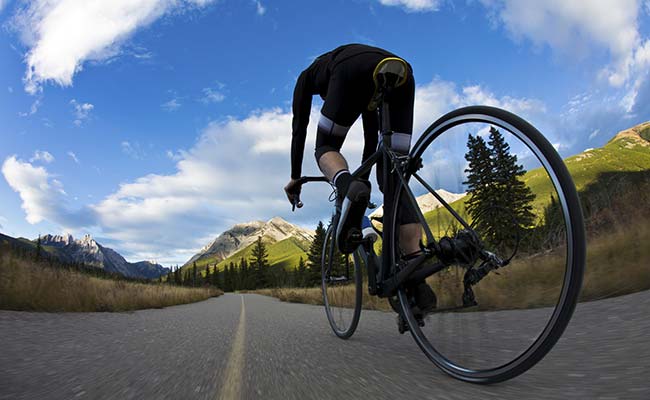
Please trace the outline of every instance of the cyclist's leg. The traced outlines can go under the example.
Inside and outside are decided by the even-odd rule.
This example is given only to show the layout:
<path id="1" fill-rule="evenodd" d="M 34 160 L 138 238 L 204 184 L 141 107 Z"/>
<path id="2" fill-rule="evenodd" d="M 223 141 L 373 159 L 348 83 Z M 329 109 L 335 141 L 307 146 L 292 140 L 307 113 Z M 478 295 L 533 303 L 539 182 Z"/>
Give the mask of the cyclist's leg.
<path id="1" fill-rule="evenodd" d="M 358 86 L 345 75 L 332 74 L 326 99 L 321 111 L 317 132 L 315 156 L 322 171 L 336 186 L 340 203 L 341 215 L 336 234 L 339 250 L 343 253 L 351 253 L 355 248 L 355 240 L 351 240 L 361 235 L 361 221 L 370 197 L 370 189 L 366 184 L 354 180 L 348 169 L 346 161 L 340 153 L 340 149 L 351 126 L 358 117 L 361 110 Z"/>
<path id="2" fill-rule="evenodd" d="M 332 182 L 338 172 L 348 169 L 348 165 L 344 157 L 339 153 L 350 127 L 358 117 L 357 106 L 351 102 L 351 96 L 346 87 L 347 79 L 343 76 L 333 75 L 330 80 L 325 101 L 322 108 L 318 124 L 315 151 L 315 157 L 320 169 L 327 178 Z"/>

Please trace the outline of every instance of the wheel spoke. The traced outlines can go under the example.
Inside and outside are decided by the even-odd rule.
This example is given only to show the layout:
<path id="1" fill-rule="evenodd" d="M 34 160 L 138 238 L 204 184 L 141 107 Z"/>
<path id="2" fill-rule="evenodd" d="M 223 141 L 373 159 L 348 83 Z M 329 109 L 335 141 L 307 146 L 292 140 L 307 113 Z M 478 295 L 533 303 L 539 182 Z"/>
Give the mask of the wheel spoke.
<path id="1" fill-rule="evenodd" d="M 424 318 L 424 327 L 418 324 L 422 319 L 418 301 L 423 304 L 422 282 L 398 291 L 398 303 L 415 340 L 433 363 L 455 378 L 475 382 L 498 382 L 521 374 L 537 362 L 550 350 L 566 327 L 576 304 L 581 284 L 585 257 L 584 229 L 575 187 L 560 157 L 547 140 L 531 125 L 510 113 L 490 107 L 475 106 L 457 110 L 441 118 L 422 135 L 409 157 L 423 162 L 417 172 L 400 177 L 408 196 L 396 196 L 388 224 L 398 230 L 397 210 L 416 199 L 420 208 L 424 230 L 430 229 L 440 245 L 435 247 L 441 268 L 423 282 L 436 294 L 437 307 Z M 422 269 L 432 271 L 438 269 L 426 264 Z M 395 249 L 395 258 L 399 260 L 399 249 Z M 393 231 L 388 236 L 397 236 L 399 232 Z"/>

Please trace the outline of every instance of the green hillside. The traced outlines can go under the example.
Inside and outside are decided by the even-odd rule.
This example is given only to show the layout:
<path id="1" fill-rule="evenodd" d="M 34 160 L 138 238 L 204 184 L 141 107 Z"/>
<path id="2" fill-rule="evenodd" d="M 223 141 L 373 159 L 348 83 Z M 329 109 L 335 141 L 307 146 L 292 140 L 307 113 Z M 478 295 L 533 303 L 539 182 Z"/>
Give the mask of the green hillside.
<path id="1" fill-rule="evenodd" d="M 619 133 L 604 146 L 600 148 L 594 149 L 569 157 L 564 160 L 579 192 L 583 192 L 590 185 L 594 184 L 606 176 L 611 178 L 613 173 L 629 173 L 650 170 L 650 122 L 645 123 Z M 536 195 L 533 205 L 538 215 L 543 208 L 549 204 L 551 193 L 555 193 L 547 173 L 541 167 L 527 172 L 522 178 Z M 455 220 L 445 209 L 436 209 L 425 214 L 426 221 L 434 230 L 443 233 L 452 225 Z M 465 208 L 465 198 L 450 204 L 454 209 L 469 220 Z"/>
<path id="2" fill-rule="evenodd" d="M 271 266 L 280 266 L 287 270 L 295 268 L 298 264 L 300 257 L 306 260 L 309 247 L 309 243 L 302 242 L 292 236 L 281 241 L 273 243 L 263 240 L 266 245 L 268 255 L 268 259 Z M 219 270 L 223 270 L 223 268 L 231 262 L 237 265 L 242 257 L 248 260 L 251 258 L 253 248 L 256 244 L 254 243 L 236 252 L 227 258 L 219 262 L 213 257 L 202 259 L 196 262 L 197 268 L 203 271 L 207 263 L 212 266 L 216 263 Z"/>

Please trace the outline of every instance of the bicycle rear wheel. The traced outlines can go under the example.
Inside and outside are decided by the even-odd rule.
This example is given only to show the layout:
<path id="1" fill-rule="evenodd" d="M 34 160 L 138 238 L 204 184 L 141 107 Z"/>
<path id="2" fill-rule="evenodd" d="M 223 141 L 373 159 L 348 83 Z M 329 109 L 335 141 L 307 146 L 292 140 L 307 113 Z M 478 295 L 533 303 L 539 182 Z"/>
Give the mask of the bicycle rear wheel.
<path id="1" fill-rule="evenodd" d="M 342 255 L 338 250 L 336 244 L 336 230 L 334 225 L 330 225 L 326 232 L 323 249 L 321 266 L 322 276 L 322 293 L 325 309 L 329 323 L 334 333 L 342 339 L 348 339 L 355 331 L 359 322 L 362 304 L 362 278 L 361 260 L 358 249 L 351 255 Z"/>
<path id="2" fill-rule="evenodd" d="M 457 242 L 473 232 L 480 239 L 471 246 L 475 251 L 480 247 L 509 262 L 501 268 L 487 268 L 471 249 L 446 262 L 448 266 L 426 280 L 438 297 L 438 308 L 424 318 L 424 326 L 420 326 L 412 308 L 413 300 L 403 287 L 397 293 L 412 336 L 429 359 L 446 373 L 460 380 L 477 383 L 494 383 L 512 378 L 528 370 L 547 354 L 564 331 L 573 313 L 581 287 L 585 260 L 585 237 L 581 207 L 572 178 L 554 147 L 530 124 L 513 114 L 493 107 L 474 106 L 460 109 L 445 115 L 428 128 L 412 149 L 411 159 L 421 160 L 420 169 L 408 177 L 408 186 L 417 198 L 427 226 L 435 238 L 447 237 Z M 401 187 L 398 191 L 392 220 L 396 226 Z M 450 208 L 442 207 L 433 192 L 444 199 Z M 393 254 L 393 261 L 399 261 L 399 254 Z"/>

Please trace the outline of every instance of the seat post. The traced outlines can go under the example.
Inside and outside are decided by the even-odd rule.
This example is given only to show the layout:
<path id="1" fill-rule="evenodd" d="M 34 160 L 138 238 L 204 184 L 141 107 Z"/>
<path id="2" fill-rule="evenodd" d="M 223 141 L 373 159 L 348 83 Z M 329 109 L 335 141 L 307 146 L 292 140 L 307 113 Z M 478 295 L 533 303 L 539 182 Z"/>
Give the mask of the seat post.
<path id="1" fill-rule="evenodd" d="M 384 96 L 383 96 L 379 110 L 380 135 L 382 135 L 382 140 L 385 146 L 390 149 L 391 147 L 391 138 L 392 132 L 390 120 L 390 107 Z"/>

